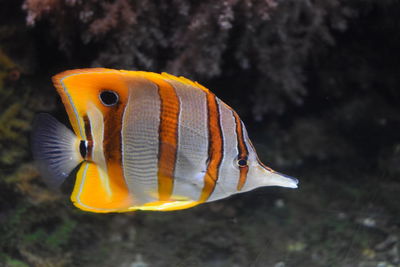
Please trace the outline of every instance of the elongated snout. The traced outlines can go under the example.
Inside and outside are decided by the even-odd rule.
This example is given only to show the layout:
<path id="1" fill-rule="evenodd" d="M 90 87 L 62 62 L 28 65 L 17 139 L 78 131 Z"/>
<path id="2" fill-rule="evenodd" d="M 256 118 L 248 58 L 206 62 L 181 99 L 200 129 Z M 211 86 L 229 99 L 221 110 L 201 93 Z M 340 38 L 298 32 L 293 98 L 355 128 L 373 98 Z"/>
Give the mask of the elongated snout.
<path id="1" fill-rule="evenodd" d="M 275 171 L 274 170 L 265 168 L 261 165 L 257 165 L 252 167 L 249 171 L 247 185 L 245 190 L 251 190 L 258 187 L 269 186 L 277 186 L 291 188 L 297 188 L 299 183 L 298 179 Z"/>

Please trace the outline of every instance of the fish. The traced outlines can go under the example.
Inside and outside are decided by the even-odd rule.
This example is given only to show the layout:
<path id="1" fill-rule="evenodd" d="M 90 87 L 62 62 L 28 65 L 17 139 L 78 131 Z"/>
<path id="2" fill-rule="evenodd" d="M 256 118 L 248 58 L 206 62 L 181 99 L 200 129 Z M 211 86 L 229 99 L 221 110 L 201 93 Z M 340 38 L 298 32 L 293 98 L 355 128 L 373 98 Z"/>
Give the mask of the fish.
<path id="1" fill-rule="evenodd" d="M 263 164 L 258 157 L 244 125 L 238 114 L 208 89 L 198 83 L 185 78 L 165 73 L 120 70 L 101 68 L 68 70 L 53 76 L 52 80 L 65 108 L 72 130 L 47 113 L 38 114 L 35 120 L 32 133 L 32 145 L 33 157 L 39 171 L 45 182 L 52 188 L 60 188 L 68 177 L 75 173 L 75 180 L 71 196 L 72 203 L 81 210 L 100 213 L 133 211 L 137 210 L 160 211 L 169 211 L 190 208 L 203 203 L 217 200 L 265 186 L 277 186 L 297 189 L 298 179 L 277 172 Z"/>

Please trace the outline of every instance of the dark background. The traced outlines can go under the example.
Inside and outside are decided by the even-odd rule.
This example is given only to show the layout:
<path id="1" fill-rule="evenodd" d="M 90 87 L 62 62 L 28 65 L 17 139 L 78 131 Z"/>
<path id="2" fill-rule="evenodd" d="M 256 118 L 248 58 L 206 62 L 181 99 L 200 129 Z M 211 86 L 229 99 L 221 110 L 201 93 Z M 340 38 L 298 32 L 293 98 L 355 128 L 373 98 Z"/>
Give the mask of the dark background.
<path id="1" fill-rule="evenodd" d="M 0 0 L 0 266 L 289 266 L 396 266 L 400 264 L 399 218 L 400 182 L 400 93 L 399 89 L 400 5 L 398 1 L 350 1 L 330 0 L 318 1 L 296 0 L 159 1 L 39 0 L 12 1 Z M 64 109 L 51 83 L 51 76 L 66 69 L 98 66 L 132 70 L 164 71 L 199 81 L 237 111 L 245 123 L 262 161 L 272 168 L 300 179 L 300 189 L 264 188 L 186 210 L 165 213 L 139 212 L 124 214 L 89 214 L 76 209 L 70 202 L 68 193 L 54 193 L 45 187 L 33 165 L 29 145 L 29 135 L 34 114 L 40 111 L 48 111 L 68 124 Z"/>

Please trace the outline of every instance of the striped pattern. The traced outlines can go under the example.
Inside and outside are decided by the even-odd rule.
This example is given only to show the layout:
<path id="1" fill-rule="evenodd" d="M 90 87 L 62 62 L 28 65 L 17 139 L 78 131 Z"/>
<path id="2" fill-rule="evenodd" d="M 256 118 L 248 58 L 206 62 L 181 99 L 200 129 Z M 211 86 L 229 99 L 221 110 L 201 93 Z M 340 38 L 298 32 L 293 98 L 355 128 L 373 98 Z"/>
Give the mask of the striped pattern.
<path id="1" fill-rule="evenodd" d="M 237 140 L 238 154 L 237 160 L 248 160 L 249 151 L 248 151 L 246 143 L 244 138 L 243 127 L 242 121 L 240 119 L 236 112 L 232 110 L 232 113 L 235 119 L 236 131 Z M 249 170 L 249 166 L 247 165 L 245 166 L 239 166 L 240 173 L 239 180 L 237 186 L 237 190 L 240 191 L 243 187 L 246 181 L 248 172 Z"/>
<path id="2" fill-rule="evenodd" d="M 90 123 L 90 128 L 86 126 L 86 129 L 91 131 L 86 135 L 92 137 L 93 151 L 91 161 L 83 164 L 80 169 L 84 168 L 83 172 L 79 171 L 76 182 L 76 186 L 71 197 L 75 204 L 82 209 L 99 212 L 107 212 L 125 209 L 132 205 L 121 168 L 121 164 L 120 160 L 121 152 L 118 147 L 114 147 L 117 152 L 109 150 L 105 152 L 106 143 L 104 134 L 109 133 L 105 126 L 110 126 L 103 121 L 107 121 L 107 116 L 111 112 L 102 112 L 91 103 L 89 103 L 89 108 L 87 114 L 87 119 Z M 116 131 L 117 135 L 114 139 L 118 138 L 120 132 Z M 118 118 L 113 120 L 118 122 Z"/>
<path id="3" fill-rule="evenodd" d="M 191 85 L 185 84 L 179 81 L 168 79 L 167 82 L 171 84 L 175 89 L 180 102 L 180 111 L 178 133 L 178 142 L 177 157 L 175 167 L 175 177 L 174 182 L 173 195 L 178 197 L 183 196 L 192 200 L 198 200 L 204 183 L 203 178 L 207 167 L 206 163 L 208 156 L 208 141 L 207 118 L 207 110 L 206 93 L 202 90 Z"/>
<path id="4" fill-rule="evenodd" d="M 124 192 L 124 194 L 128 195 L 128 190 L 126 182 L 122 168 L 122 138 L 121 134 L 123 121 L 123 113 L 125 109 L 124 105 L 120 102 L 113 106 L 114 107 L 107 108 L 107 112 L 103 111 L 104 115 L 104 130 L 103 151 L 106 161 L 106 166 L 108 177 L 113 177 L 112 181 L 115 183 L 115 188 Z"/>
<path id="5" fill-rule="evenodd" d="M 220 165 L 218 181 L 212 194 L 207 201 L 212 201 L 226 197 L 236 191 L 237 177 L 239 177 L 239 169 L 236 164 L 236 159 L 238 154 L 237 145 L 237 138 L 235 132 L 236 127 L 235 122 L 231 109 L 227 105 L 217 98 L 217 102 L 219 107 L 220 117 L 220 122 L 223 138 L 223 156 L 222 161 Z"/>
<path id="6" fill-rule="evenodd" d="M 208 91 L 207 96 L 208 125 L 209 139 L 208 160 L 208 164 L 206 173 L 204 177 L 204 186 L 201 193 L 199 201 L 203 202 L 207 201 L 210 196 L 213 192 L 218 181 L 220 164 L 221 164 L 223 156 L 223 137 L 220 122 L 220 114 L 218 104 L 215 95 Z"/>
<path id="7" fill-rule="evenodd" d="M 158 193 L 160 201 L 169 201 L 173 190 L 175 168 L 177 155 L 178 139 L 178 123 L 179 119 L 180 105 L 178 97 L 173 86 L 162 80 L 156 80 L 159 89 L 158 91 L 160 99 L 160 114 L 159 137 L 158 171 Z"/>
<path id="8" fill-rule="evenodd" d="M 167 201 L 182 197 L 181 193 L 184 193 L 183 197 L 190 195 L 190 199 L 197 195 L 198 202 L 204 202 L 208 200 L 215 188 L 219 175 L 219 171 L 223 156 L 223 135 L 220 122 L 220 111 L 216 96 L 199 85 L 189 81 L 176 79 L 161 79 L 156 75 L 143 75 L 158 88 L 157 104 L 143 106 L 143 100 L 138 101 L 136 96 L 131 95 L 129 104 L 124 116 L 125 131 L 123 135 L 127 141 L 123 145 L 125 151 L 129 151 L 129 157 L 133 157 L 143 164 L 143 158 L 146 158 L 145 149 L 137 150 L 132 145 L 135 140 L 151 140 L 152 147 L 148 147 L 147 151 L 157 151 L 156 168 L 135 164 L 131 159 L 123 162 L 125 177 L 131 181 L 127 183 L 133 192 L 138 190 L 138 179 L 143 184 L 145 180 L 144 174 L 147 173 L 148 179 L 148 189 L 144 191 L 141 185 L 140 199 L 147 199 L 139 202 L 149 202 L 149 196 L 157 196 L 159 201 Z M 205 102 L 205 112 L 207 116 L 201 113 L 197 121 L 206 132 L 206 137 L 196 131 L 196 127 L 185 126 L 179 116 L 188 116 L 185 121 L 192 121 L 193 113 L 192 104 L 197 101 L 187 103 L 185 115 L 181 115 L 182 102 L 179 97 L 185 97 L 185 90 L 190 90 L 190 95 L 195 91 L 206 96 L 202 99 L 195 99 Z M 142 118 L 144 110 L 149 114 L 146 123 L 153 129 L 157 127 L 158 131 L 149 132 L 143 136 L 146 131 L 146 125 L 139 126 L 136 120 L 132 120 L 132 113 L 142 115 L 135 115 Z M 181 137 L 190 131 L 194 131 L 198 136 L 194 137 L 185 149 Z M 200 148 L 197 155 L 191 156 L 193 146 L 199 145 L 199 135 L 205 142 L 200 142 L 207 147 L 207 154 Z M 154 170 L 157 170 L 157 195 L 149 189 L 154 182 Z M 203 166 L 199 160 L 207 159 L 203 170 L 193 171 L 193 166 Z M 131 125 L 136 125 L 136 133 L 126 138 L 133 130 L 126 127 L 135 127 Z M 202 178 L 202 189 L 195 184 L 198 178 Z M 183 164 L 183 161 L 195 160 L 196 165 Z M 133 91 L 143 90 L 143 86 L 133 86 Z M 155 157 L 148 154 L 146 162 L 150 164 L 150 159 Z M 188 177 L 182 176 L 185 167 L 191 168 L 185 173 Z M 207 123 L 202 127 L 201 122 L 202 116 Z M 182 188 L 190 188 L 190 193 L 182 191 Z M 157 117 L 155 109 L 159 109 L 158 120 L 154 119 Z M 147 198 L 142 194 L 148 194 Z M 136 106 L 137 112 L 133 111 Z M 129 149 L 125 145 L 132 147 Z M 153 146 L 157 146 L 156 150 Z"/>

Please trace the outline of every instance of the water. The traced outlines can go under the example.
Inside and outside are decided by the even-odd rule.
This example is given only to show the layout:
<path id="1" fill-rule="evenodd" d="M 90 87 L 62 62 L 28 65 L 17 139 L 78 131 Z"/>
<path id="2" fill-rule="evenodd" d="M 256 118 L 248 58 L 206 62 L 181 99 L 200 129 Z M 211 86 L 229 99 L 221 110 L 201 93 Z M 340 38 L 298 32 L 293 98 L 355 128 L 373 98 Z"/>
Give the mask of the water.
<path id="1" fill-rule="evenodd" d="M 252 6 L 244 5 L 244 1 L 226 2 L 204 1 L 203 6 L 190 2 L 174 1 L 168 4 L 149 1 L 116 1 L 108 6 L 95 1 L 85 4 L 78 1 L 60 1 L 61 9 L 51 5 L 46 9 L 41 1 L 21 1 L 0 2 L 0 266 L 234 266 L 300 266 L 400 266 L 399 241 L 400 110 L 399 77 L 399 4 L 391 1 L 375 3 L 338 3 L 326 0 L 325 5 L 303 1 L 280 2 L 275 9 L 261 1 L 250 1 Z M 265 164 L 283 173 L 300 178 L 299 189 L 263 188 L 186 210 L 171 212 L 137 212 L 118 214 L 96 214 L 80 211 L 68 200 L 73 179 L 69 180 L 60 193 L 46 188 L 33 165 L 29 145 L 29 136 L 34 114 L 40 111 L 51 112 L 68 125 L 67 116 L 50 80 L 52 75 L 63 70 L 89 66 L 97 66 L 170 72 L 200 81 L 236 110 L 244 121 L 260 157 Z M 116 24 L 103 17 L 107 14 L 116 17 Z"/>

